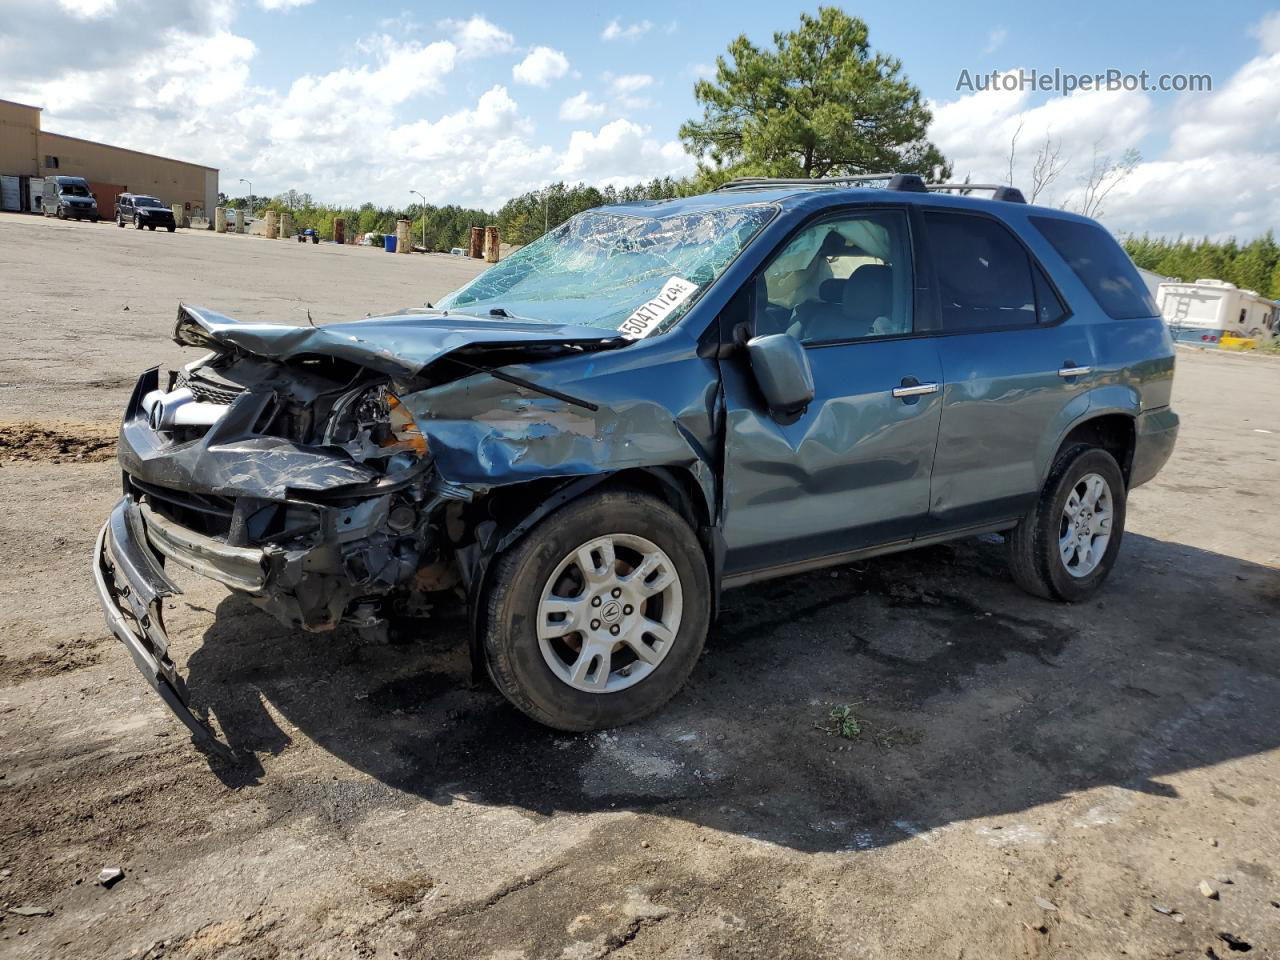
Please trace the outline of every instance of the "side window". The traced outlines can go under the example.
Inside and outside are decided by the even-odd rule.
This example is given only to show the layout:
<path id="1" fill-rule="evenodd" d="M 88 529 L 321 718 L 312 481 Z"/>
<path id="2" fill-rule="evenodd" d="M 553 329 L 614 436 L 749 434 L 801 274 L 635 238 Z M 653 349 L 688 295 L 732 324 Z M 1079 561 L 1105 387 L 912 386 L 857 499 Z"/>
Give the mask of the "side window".
<path id="1" fill-rule="evenodd" d="M 1095 223 L 1050 217 L 1032 217 L 1031 221 L 1061 256 L 1107 314 L 1114 319 L 1128 319 L 1160 316 L 1159 311 L 1150 293 L 1127 254 L 1107 231 Z"/>
<path id="2" fill-rule="evenodd" d="M 1034 269 L 1034 277 L 1038 322 L 1043 325 L 1056 323 L 1066 317 L 1069 312 L 1056 292 L 1041 268 L 1037 265 Z"/>
<path id="3" fill-rule="evenodd" d="M 1031 263 L 1027 253 L 1006 227 L 992 219 L 974 215 L 926 211 L 924 215 L 930 248 L 936 264 L 943 330 L 948 332 L 992 329 L 1035 325 L 1038 318 Z"/>
<path id="4" fill-rule="evenodd" d="M 906 334 L 912 332 L 912 300 L 913 284 L 910 240 L 906 217 L 902 211 L 869 211 L 823 221 L 804 229 L 785 245 L 756 280 L 754 328 L 757 334 L 788 333 L 807 344 Z"/>

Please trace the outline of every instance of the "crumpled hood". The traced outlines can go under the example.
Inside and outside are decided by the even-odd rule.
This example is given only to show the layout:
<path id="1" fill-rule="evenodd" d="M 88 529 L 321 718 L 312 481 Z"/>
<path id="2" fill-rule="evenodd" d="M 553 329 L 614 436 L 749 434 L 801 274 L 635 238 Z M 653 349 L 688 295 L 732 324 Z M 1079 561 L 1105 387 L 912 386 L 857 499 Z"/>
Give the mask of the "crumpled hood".
<path id="1" fill-rule="evenodd" d="M 203 347 L 229 346 L 257 356 L 282 360 L 305 356 L 328 356 L 359 364 L 394 377 L 412 377 L 444 355 L 469 348 L 561 345 L 600 345 L 621 340 L 617 332 L 599 328 L 521 321 L 508 318 L 485 318 L 435 312 L 409 312 L 317 327 L 241 322 L 211 310 L 182 304 L 173 338 L 179 345 Z"/>

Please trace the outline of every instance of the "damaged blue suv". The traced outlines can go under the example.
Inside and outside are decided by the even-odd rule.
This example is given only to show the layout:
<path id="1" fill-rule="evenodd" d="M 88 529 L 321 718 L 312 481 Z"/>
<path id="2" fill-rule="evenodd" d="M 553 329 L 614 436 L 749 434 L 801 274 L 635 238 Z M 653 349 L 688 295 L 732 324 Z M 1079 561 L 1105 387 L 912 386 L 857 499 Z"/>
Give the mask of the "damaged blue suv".
<path id="1" fill-rule="evenodd" d="M 559 730 L 585 730 L 624 724 L 655 710 L 678 691 L 697 662 L 722 589 L 959 537 L 1004 532 L 1013 579 L 1037 596 L 1073 602 L 1098 589 L 1117 559 L 1128 491 L 1152 478 L 1171 455 L 1179 420 L 1169 406 L 1175 359 L 1169 334 L 1132 264 L 1106 230 L 1087 218 L 1027 205 L 1013 188 L 948 187 L 902 176 L 825 181 L 738 180 L 707 196 L 600 208 L 576 216 L 431 307 L 317 328 L 239 322 L 201 307 L 181 306 L 174 339 L 205 354 L 178 371 L 143 373 L 125 410 L 118 447 L 124 491 L 98 538 L 93 570 L 106 619 L 151 684 L 196 734 L 208 733 L 171 658 L 163 614 L 174 568 L 186 568 L 239 592 L 288 625 L 320 633 L 347 624 L 375 643 L 392 619 L 450 602 L 467 607 L 474 664 L 524 713 Z"/>

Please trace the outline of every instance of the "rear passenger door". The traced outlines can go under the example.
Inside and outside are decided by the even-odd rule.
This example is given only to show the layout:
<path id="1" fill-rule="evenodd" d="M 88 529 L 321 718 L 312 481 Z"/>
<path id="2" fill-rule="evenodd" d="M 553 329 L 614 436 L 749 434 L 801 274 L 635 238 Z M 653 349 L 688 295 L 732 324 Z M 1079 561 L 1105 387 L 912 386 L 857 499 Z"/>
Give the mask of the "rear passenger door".
<path id="1" fill-rule="evenodd" d="M 929 518 L 921 534 L 958 530 L 1019 517 L 1033 504 L 1041 486 L 1046 447 L 1054 443 L 1064 427 L 1086 411 L 1094 357 L 1085 325 L 1073 322 L 1067 305 L 1041 265 L 1009 227 L 995 217 L 975 211 L 933 208 L 923 211 L 924 228 L 935 274 L 940 329 L 937 341 L 943 373 L 942 416 L 931 486 Z"/>

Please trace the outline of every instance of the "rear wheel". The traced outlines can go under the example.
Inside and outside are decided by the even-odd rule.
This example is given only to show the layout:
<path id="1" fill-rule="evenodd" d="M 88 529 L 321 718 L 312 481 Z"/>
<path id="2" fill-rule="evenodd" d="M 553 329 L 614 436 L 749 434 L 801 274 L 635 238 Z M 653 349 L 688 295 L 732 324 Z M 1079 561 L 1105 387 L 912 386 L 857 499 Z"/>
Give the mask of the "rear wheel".
<path id="1" fill-rule="evenodd" d="M 1082 444 L 1060 451 L 1035 509 L 1007 537 L 1009 564 L 1014 580 L 1027 591 L 1043 598 L 1070 601 L 1085 599 L 1103 583 L 1116 560 L 1124 530 L 1126 499 L 1124 478 L 1114 458 L 1106 450 Z"/>
<path id="2" fill-rule="evenodd" d="M 123 217 L 121 214 L 117 213 L 116 220 L 117 226 L 120 228 L 124 228 L 125 225 Z"/>
<path id="3" fill-rule="evenodd" d="M 699 659 L 709 625 L 709 576 L 705 557 L 694 533 L 682 517 L 664 503 L 639 493 L 618 490 L 591 494 L 550 515 L 498 560 L 486 601 L 482 640 L 489 671 L 497 687 L 515 706 L 535 720 L 558 729 L 580 731 L 624 725 L 658 709 L 681 688 Z"/>
<path id="4" fill-rule="evenodd" d="M 166 227 L 167 231 L 171 233 L 175 232 L 176 228 L 176 226 L 172 225 L 170 225 Z"/>

